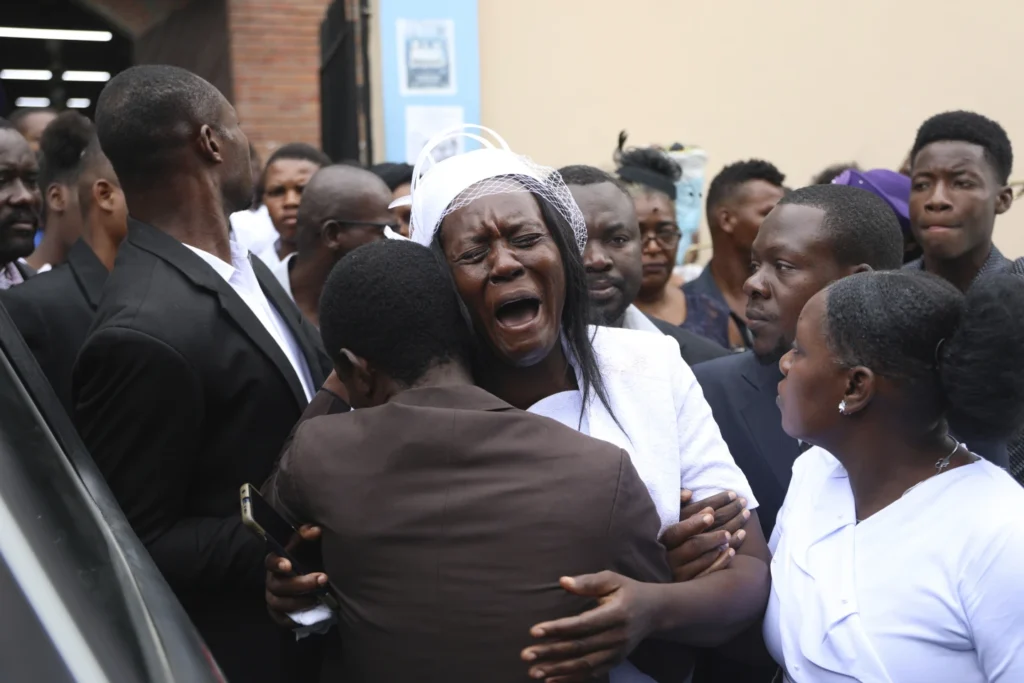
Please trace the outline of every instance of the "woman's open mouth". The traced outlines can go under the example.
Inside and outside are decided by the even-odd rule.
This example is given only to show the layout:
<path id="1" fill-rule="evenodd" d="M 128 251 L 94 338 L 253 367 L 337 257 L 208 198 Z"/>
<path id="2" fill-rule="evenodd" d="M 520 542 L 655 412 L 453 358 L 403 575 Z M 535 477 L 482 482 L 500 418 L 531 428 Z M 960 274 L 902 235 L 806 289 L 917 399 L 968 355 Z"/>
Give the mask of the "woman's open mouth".
<path id="1" fill-rule="evenodd" d="M 520 327 L 531 323 L 538 317 L 541 303 L 537 297 L 521 297 L 499 305 L 495 315 L 498 323 L 504 327 L 511 328 Z"/>

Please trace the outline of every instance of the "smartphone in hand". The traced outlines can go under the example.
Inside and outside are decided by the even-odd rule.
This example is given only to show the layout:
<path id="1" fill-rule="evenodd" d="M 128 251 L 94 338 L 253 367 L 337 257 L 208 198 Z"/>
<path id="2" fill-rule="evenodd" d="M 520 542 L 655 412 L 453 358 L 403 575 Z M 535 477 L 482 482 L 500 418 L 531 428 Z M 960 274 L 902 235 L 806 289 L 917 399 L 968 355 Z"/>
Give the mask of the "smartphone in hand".
<path id="1" fill-rule="evenodd" d="M 286 559 L 291 563 L 293 575 L 303 575 L 311 572 L 288 551 L 288 547 L 294 538 L 298 538 L 298 531 L 262 498 L 257 490 L 249 484 L 243 484 L 240 491 L 242 523 L 265 542 L 274 553 Z M 333 611 L 338 609 L 338 602 L 325 587 L 318 592 L 318 599 Z"/>

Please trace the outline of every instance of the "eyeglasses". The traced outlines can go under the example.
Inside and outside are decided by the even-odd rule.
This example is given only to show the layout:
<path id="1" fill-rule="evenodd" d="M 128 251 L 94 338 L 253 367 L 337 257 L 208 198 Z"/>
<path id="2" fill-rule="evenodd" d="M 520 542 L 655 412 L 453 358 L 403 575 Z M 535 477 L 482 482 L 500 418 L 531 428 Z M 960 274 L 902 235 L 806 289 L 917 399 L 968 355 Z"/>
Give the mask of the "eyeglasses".
<path id="1" fill-rule="evenodd" d="M 641 233 L 641 247 L 646 246 L 647 243 L 652 240 L 656 241 L 658 245 L 664 248 L 669 249 L 677 246 L 681 237 L 681 231 L 677 228 L 673 226 L 663 226 L 652 232 L 645 231 Z"/>

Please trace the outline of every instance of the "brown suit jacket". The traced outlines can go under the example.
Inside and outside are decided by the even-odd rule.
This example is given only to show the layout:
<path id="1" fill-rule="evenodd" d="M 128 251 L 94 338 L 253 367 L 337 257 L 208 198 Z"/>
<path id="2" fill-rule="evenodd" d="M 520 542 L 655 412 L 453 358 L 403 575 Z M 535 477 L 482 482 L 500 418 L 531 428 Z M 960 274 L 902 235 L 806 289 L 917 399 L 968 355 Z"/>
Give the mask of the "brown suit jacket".
<path id="1" fill-rule="evenodd" d="M 562 590 L 558 577 L 610 570 L 644 581 L 667 582 L 671 577 L 664 549 L 656 540 L 660 523 L 651 498 L 624 450 L 583 435 L 556 422 L 517 410 L 476 386 L 409 389 L 382 407 L 311 418 L 300 425 L 276 472 L 263 488 L 268 501 L 292 521 L 322 525 L 324 566 L 340 599 L 341 670 L 325 668 L 323 680 L 335 682 L 526 682 L 528 668 L 519 658 L 520 650 L 533 642 L 528 629 L 537 622 L 576 614 L 593 605 Z"/>

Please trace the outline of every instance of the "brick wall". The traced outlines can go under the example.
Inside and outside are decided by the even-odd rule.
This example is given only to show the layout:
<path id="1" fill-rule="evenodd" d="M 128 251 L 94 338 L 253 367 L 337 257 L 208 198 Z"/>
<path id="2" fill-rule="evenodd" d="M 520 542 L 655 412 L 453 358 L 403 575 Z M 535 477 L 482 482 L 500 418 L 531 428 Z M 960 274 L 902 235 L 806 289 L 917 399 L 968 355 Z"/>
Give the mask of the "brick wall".
<path id="1" fill-rule="evenodd" d="M 192 0 L 79 0 L 79 4 L 83 5 L 113 23 L 130 36 L 135 37 L 141 35 L 168 16 L 172 12 L 188 4 Z"/>
<path id="2" fill-rule="evenodd" d="M 136 40 L 136 56 L 141 62 L 175 64 L 190 69 L 218 85 L 233 102 L 241 118 L 245 132 L 264 157 L 282 144 L 298 141 L 320 146 L 320 53 L 319 30 L 330 0 L 225 0 L 227 19 L 226 35 L 213 37 L 198 29 L 190 36 L 201 41 L 222 40 L 222 44 L 207 44 L 196 47 L 199 52 L 224 47 L 227 54 L 224 62 L 201 54 L 180 54 L 190 43 L 174 39 L 174 44 L 167 45 L 168 24 L 187 22 L 187 18 L 205 8 L 209 0 L 78 0 L 83 4 L 115 24 Z M 201 27 L 209 31 L 211 24 L 207 20 Z"/>
<path id="3" fill-rule="evenodd" d="M 303 142 L 320 146 L 320 118 L 319 77 L 320 56 L 319 31 L 329 0 L 228 0 L 228 23 L 233 76 L 234 103 L 242 121 L 243 129 L 264 156 L 281 145 L 290 142 Z"/>

